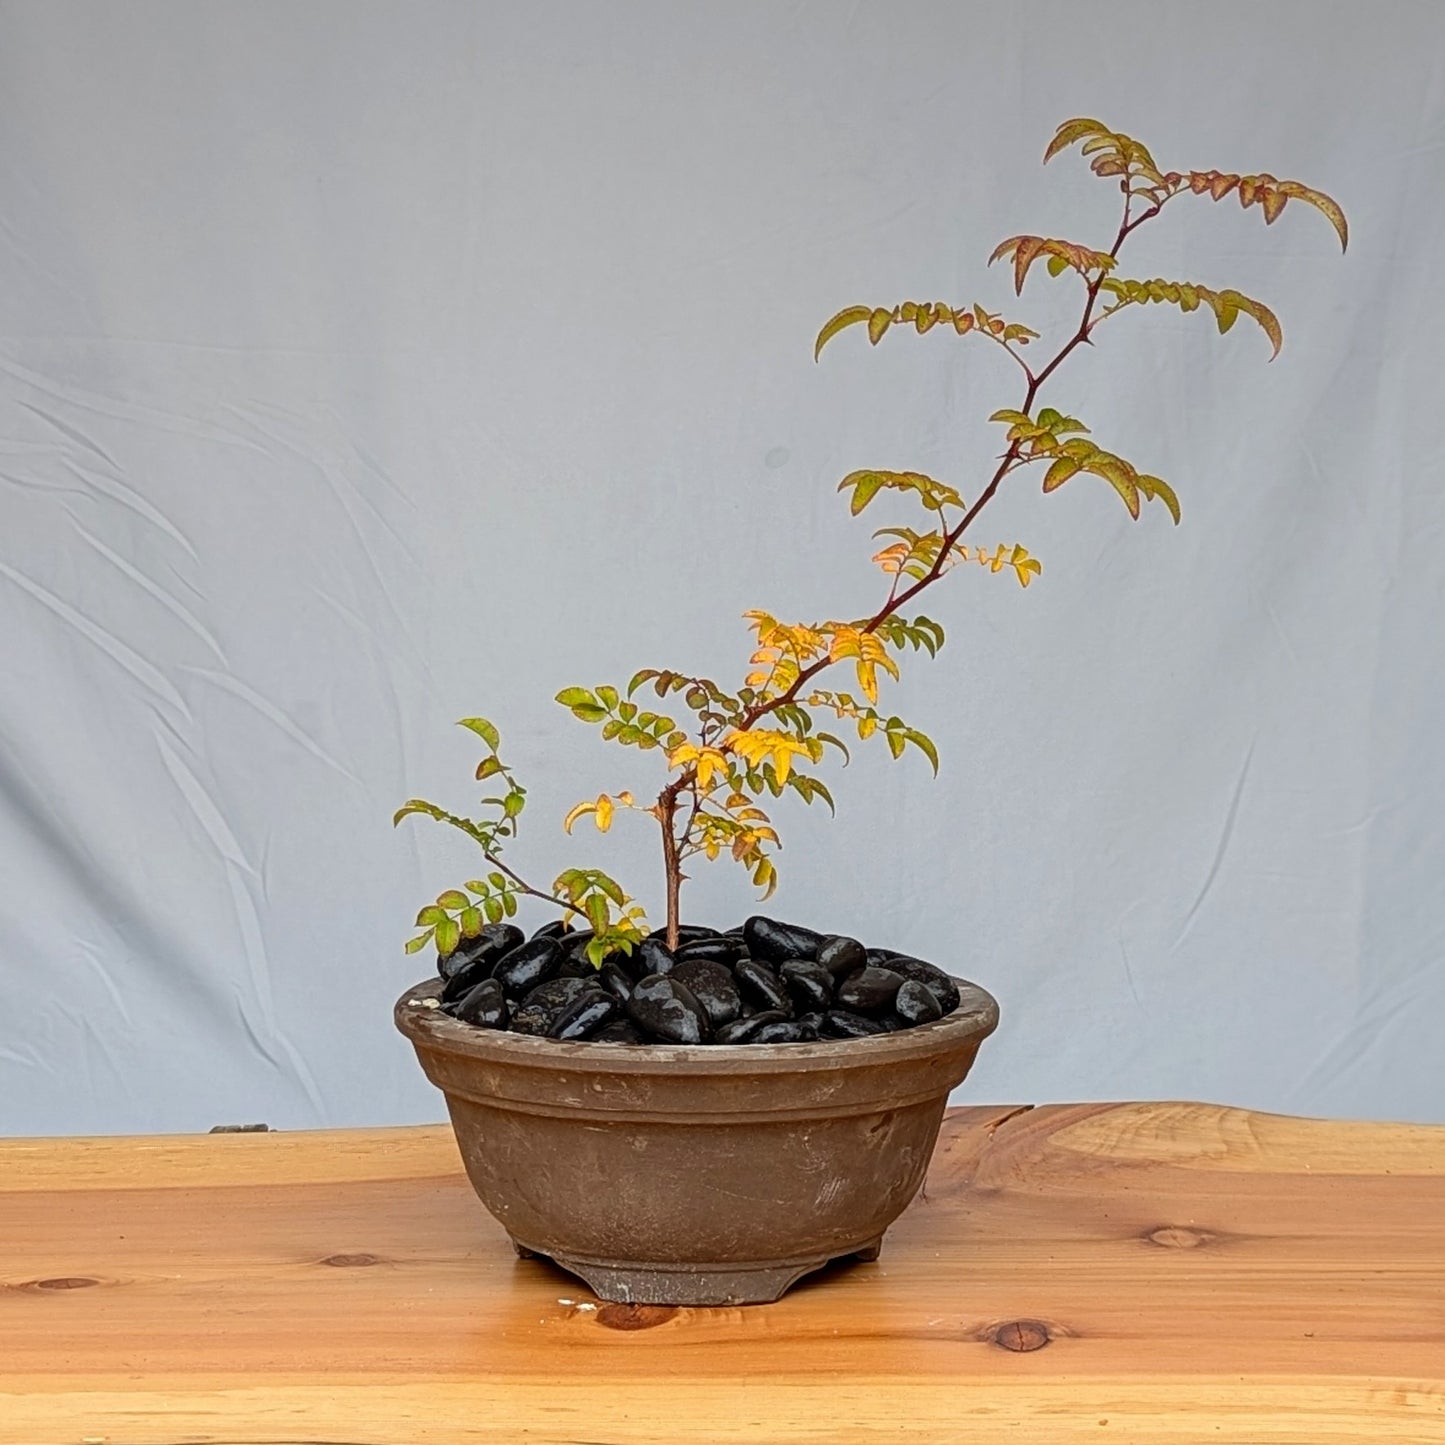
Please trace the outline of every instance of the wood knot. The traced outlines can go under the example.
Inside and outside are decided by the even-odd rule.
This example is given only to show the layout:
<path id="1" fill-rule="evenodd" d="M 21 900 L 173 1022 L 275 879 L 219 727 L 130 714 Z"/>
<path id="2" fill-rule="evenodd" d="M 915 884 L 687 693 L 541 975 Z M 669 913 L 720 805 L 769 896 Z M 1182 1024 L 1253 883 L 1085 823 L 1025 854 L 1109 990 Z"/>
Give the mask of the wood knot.
<path id="1" fill-rule="evenodd" d="M 338 1268 L 363 1267 L 376 1265 L 382 1262 L 381 1258 L 373 1254 L 364 1252 L 356 1253 L 340 1253 L 323 1258 L 320 1262 L 325 1265 Z"/>
<path id="2" fill-rule="evenodd" d="M 990 1337 L 993 1343 L 1008 1351 L 1024 1353 L 1038 1350 L 1051 1343 L 1052 1335 L 1048 1326 L 1039 1320 L 1020 1319 L 999 1324 L 991 1333 Z"/>
<path id="3" fill-rule="evenodd" d="M 624 1331 L 644 1330 L 662 1325 L 677 1314 L 677 1307 L 640 1304 L 608 1303 L 602 1306 L 597 1312 L 597 1322 L 606 1328 Z"/>
<path id="4" fill-rule="evenodd" d="M 1143 1236 L 1146 1241 L 1161 1247 L 1172 1249 L 1192 1249 L 1207 1245 L 1215 1241 L 1217 1236 L 1208 1231 L 1190 1227 L 1176 1226 L 1161 1226 L 1148 1232 Z"/>
<path id="5" fill-rule="evenodd" d="M 84 1277 L 52 1277 L 38 1280 L 34 1282 L 34 1288 L 49 1291 L 81 1289 L 98 1285 L 100 1281 L 94 1278 Z"/>

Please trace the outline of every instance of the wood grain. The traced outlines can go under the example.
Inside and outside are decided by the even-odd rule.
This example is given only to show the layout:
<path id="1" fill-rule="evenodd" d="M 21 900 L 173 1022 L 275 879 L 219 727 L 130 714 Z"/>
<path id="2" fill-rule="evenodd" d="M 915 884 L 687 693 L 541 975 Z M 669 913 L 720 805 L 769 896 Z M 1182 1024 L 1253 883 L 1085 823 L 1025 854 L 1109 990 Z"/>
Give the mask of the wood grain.
<path id="1" fill-rule="evenodd" d="M 719 1311 L 600 1307 L 582 1284 L 538 1261 L 517 1261 L 466 1185 L 449 1131 L 441 1128 L 159 1139 L 0 1142 L 0 1445 L 181 1445 L 429 1445 L 433 1442 L 640 1445 L 697 1440 L 816 1445 L 881 1442 L 1102 1441 L 1326 1445 L 1348 1441 L 1445 1442 L 1445 1129 L 1287 1119 L 1201 1105 L 1135 1104 L 968 1109 L 950 1114 L 924 1194 L 892 1230 L 879 1263 L 831 1271 L 772 1306 Z"/>

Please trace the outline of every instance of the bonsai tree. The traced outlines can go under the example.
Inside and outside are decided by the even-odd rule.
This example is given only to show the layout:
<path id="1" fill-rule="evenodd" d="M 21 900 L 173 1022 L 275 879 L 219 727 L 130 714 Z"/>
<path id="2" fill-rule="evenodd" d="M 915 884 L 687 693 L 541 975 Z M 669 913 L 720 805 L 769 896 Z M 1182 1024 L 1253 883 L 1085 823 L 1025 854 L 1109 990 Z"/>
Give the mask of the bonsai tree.
<path id="1" fill-rule="evenodd" d="M 946 573 L 967 562 L 1028 587 L 1042 567 L 1020 543 L 974 541 L 975 523 L 1006 481 L 1032 470 L 1048 494 L 1079 476 L 1097 478 L 1138 521 L 1150 502 L 1179 523 L 1180 502 L 1170 485 L 1092 440 L 1088 426 L 1066 410 L 1038 404 L 1045 388 L 1079 347 L 1095 344 L 1102 326 L 1123 311 L 1151 304 L 1212 313 L 1221 335 L 1248 317 L 1278 355 L 1283 338 L 1270 308 L 1234 289 L 1216 290 L 1197 282 L 1127 277 L 1120 256 L 1132 235 L 1182 196 L 1218 202 L 1233 194 L 1272 225 L 1295 199 L 1321 212 L 1347 246 L 1347 220 L 1331 197 L 1295 181 L 1209 170 L 1162 171 L 1144 145 L 1089 118 L 1063 122 L 1045 151 L 1044 161 L 1077 144 L 1096 175 L 1116 185 L 1123 201 L 1117 232 L 1103 249 L 1040 235 L 1015 235 L 1000 243 L 989 260 L 1011 262 L 1014 293 L 1019 295 L 1035 266 L 1079 290 L 1079 320 L 1043 361 L 1033 360 L 1040 333 L 981 306 L 909 301 L 889 306 L 851 305 L 819 331 L 814 356 L 843 331 L 861 327 L 874 347 L 894 328 L 909 326 L 920 336 L 936 328 L 996 345 L 1018 369 L 1018 404 L 994 411 L 990 419 L 1004 429 L 1001 455 L 965 490 L 913 470 L 861 469 L 838 483 L 856 517 L 886 493 L 912 505 L 914 521 L 881 527 L 875 561 L 888 581 L 881 602 L 865 617 L 798 623 L 755 610 L 745 614 L 754 640 L 749 672 L 732 688 L 684 670 L 646 667 L 625 686 L 567 687 L 555 699 L 609 742 L 658 753 L 668 773 L 655 799 L 644 804 L 625 791 L 580 802 L 563 821 L 567 831 L 586 816 L 605 834 L 619 810 L 646 813 L 660 830 L 667 947 L 678 946 L 681 890 L 694 859 L 726 856 L 745 867 L 766 898 L 776 886 L 779 839 L 763 804 L 787 791 L 833 808 L 831 791 L 818 772 L 830 748 L 848 758 L 839 730 L 884 740 L 895 759 L 914 747 L 938 771 L 934 742 L 881 704 L 881 682 L 899 677 L 899 656 L 910 650 L 935 656 L 945 639 L 942 626 L 913 608 Z M 500 735 L 490 720 L 462 719 L 488 749 L 475 774 L 495 787 L 481 819 L 455 815 L 423 799 L 410 799 L 395 815 L 424 814 L 462 831 L 478 845 L 490 871 L 422 907 L 408 953 L 433 943 L 440 955 L 516 913 L 520 896 L 540 899 L 592 933 L 586 952 L 594 966 L 641 943 L 645 926 L 643 907 L 607 872 L 569 867 L 547 889 L 528 882 L 503 855 L 515 839 L 528 794 L 500 757 Z M 645 707 L 632 699 L 648 685 L 659 701 Z"/>

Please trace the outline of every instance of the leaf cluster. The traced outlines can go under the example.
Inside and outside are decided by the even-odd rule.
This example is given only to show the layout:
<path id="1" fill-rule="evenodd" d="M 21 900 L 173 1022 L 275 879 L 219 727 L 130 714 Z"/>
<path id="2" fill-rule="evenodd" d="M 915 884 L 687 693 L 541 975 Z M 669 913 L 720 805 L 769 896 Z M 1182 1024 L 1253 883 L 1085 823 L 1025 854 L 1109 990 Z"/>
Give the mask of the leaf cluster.
<path id="1" fill-rule="evenodd" d="M 989 420 L 1009 424 L 1008 438 L 1025 462 L 1048 458 L 1054 459 L 1044 477 L 1043 490 L 1051 493 L 1081 471 L 1096 475 L 1108 482 L 1123 500 L 1133 519 L 1139 520 L 1141 510 L 1140 497 L 1162 500 L 1176 523 L 1181 519 L 1178 499 L 1172 488 L 1158 477 L 1138 472 L 1130 462 L 1073 433 L 1089 431 L 1082 423 L 1051 408 L 1043 408 L 1035 419 L 1018 410 L 1006 409 L 995 412 Z"/>

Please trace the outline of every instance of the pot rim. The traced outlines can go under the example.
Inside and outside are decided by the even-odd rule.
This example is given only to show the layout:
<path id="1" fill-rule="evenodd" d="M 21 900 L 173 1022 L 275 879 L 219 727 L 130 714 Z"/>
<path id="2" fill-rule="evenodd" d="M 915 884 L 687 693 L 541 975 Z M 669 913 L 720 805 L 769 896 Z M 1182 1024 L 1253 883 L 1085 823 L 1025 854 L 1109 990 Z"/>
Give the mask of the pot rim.
<path id="1" fill-rule="evenodd" d="M 396 1026 L 414 1045 L 442 1053 L 555 1068 L 562 1063 L 581 1072 L 656 1074 L 778 1073 L 838 1070 L 852 1065 L 870 1067 L 920 1058 L 979 1042 L 994 1032 L 1000 1019 L 998 1003 L 986 990 L 967 980 L 953 978 L 961 993 L 958 1009 L 940 1019 L 894 1033 L 853 1039 L 784 1044 L 633 1045 L 561 1040 L 476 1027 L 456 1020 L 424 1002 L 438 998 L 444 983 L 435 976 L 404 991 L 393 1009 Z"/>

